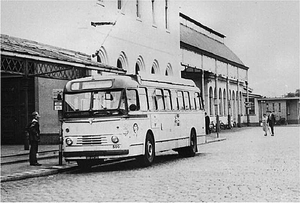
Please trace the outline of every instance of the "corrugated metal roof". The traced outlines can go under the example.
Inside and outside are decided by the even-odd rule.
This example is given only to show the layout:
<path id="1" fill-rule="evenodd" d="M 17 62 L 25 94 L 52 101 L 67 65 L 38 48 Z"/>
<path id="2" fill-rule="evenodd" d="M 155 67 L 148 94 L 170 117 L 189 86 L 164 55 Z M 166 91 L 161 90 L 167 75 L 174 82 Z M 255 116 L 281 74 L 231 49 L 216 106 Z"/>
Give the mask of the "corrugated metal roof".
<path id="1" fill-rule="evenodd" d="M 245 67 L 246 68 L 247 68 L 239 58 L 223 43 L 209 37 L 185 25 L 181 24 L 180 27 L 180 41 L 184 43 L 194 47 L 200 50 L 222 58 L 226 61 L 227 60 L 235 63 Z"/>
<path id="2" fill-rule="evenodd" d="M 81 67 L 83 64 L 86 68 L 93 69 L 91 68 L 100 69 L 104 71 L 106 70 L 110 72 L 116 71 L 117 72 L 126 72 L 123 69 L 107 65 L 97 62 L 91 60 L 90 55 L 82 53 L 53 46 L 36 42 L 30 40 L 13 37 L 6 35 L 1 34 L 1 55 L 6 53 L 13 54 L 18 54 L 25 58 L 39 58 L 40 60 L 47 59 L 55 60 L 56 63 L 64 63 L 68 62 L 74 64 L 74 63 Z"/>

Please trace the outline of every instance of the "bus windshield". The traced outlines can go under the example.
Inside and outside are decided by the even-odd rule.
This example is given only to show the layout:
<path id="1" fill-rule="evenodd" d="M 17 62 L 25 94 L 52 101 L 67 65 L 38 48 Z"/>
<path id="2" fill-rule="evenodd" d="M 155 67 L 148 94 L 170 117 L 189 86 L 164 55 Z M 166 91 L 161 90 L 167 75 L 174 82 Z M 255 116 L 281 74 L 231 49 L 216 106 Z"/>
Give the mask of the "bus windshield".
<path id="1" fill-rule="evenodd" d="M 76 93 L 69 94 L 65 94 L 64 105 L 64 112 L 66 117 L 83 116 L 92 116 L 90 115 L 98 116 L 117 115 L 124 114 L 126 109 L 125 106 L 125 96 L 123 90 L 107 90 L 103 91 L 96 91 Z"/>

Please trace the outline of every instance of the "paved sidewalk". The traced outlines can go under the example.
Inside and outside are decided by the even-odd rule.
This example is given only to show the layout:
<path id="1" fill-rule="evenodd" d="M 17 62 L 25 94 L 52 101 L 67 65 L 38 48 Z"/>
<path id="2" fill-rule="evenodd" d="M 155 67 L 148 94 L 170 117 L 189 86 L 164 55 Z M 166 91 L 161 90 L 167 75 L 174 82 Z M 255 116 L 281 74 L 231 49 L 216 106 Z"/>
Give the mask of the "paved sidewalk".
<path id="1" fill-rule="evenodd" d="M 66 163 L 63 158 L 62 165 L 59 165 L 59 160 L 58 153 L 59 145 L 39 145 L 39 151 L 38 162 L 42 164 L 41 166 L 30 166 L 28 161 L 29 157 L 29 150 L 24 150 L 24 145 L 1 145 L 1 182 L 14 181 L 29 178 L 49 175 L 63 172 L 74 169 L 78 166 L 75 162 Z M 226 138 L 220 134 L 219 138 L 216 137 L 216 132 L 207 136 L 206 137 L 206 143 L 221 141 L 225 140 Z"/>
<path id="2" fill-rule="evenodd" d="M 67 163 L 63 160 L 61 165 L 59 165 L 58 151 L 59 147 L 58 145 L 39 145 L 39 151 L 38 162 L 42 164 L 42 166 L 29 166 L 29 150 L 24 150 L 24 145 L 1 145 L 1 182 L 12 181 L 28 178 L 42 176 L 59 173 L 73 168 L 77 165 L 74 163 Z"/>

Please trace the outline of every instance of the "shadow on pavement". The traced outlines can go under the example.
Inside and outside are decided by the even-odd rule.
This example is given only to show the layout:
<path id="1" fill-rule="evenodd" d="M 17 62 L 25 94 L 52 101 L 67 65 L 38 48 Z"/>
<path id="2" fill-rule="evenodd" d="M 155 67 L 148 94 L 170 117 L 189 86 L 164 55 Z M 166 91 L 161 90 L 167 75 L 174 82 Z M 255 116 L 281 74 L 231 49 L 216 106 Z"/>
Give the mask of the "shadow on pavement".
<path id="1" fill-rule="evenodd" d="M 180 160 L 192 159 L 194 157 L 183 157 L 177 154 L 163 154 L 165 155 L 160 155 L 155 157 L 155 161 L 154 162 L 151 166 L 147 167 L 145 167 L 141 166 L 139 162 L 134 158 L 122 160 L 114 161 L 100 165 L 93 166 L 92 168 L 88 169 L 82 169 L 78 168 L 78 170 L 73 171 L 69 172 L 73 174 L 89 173 L 108 172 L 117 171 L 121 171 L 140 170 L 146 168 L 152 167 L 163 166 L 161 165 L 171 164 Z M 197 157 L 203 157 L 207 155 L 204 153 L 198 153 L 194 156 Z"/>

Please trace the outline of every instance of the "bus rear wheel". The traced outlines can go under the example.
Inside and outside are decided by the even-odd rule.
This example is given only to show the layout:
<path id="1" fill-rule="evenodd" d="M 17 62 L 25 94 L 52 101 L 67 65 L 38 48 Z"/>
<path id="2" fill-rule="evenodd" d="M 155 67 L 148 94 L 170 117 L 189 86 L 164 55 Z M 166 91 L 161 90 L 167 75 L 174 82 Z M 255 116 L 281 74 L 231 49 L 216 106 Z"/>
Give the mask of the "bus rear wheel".
<path id="1" fill-rule="evenodd" d="M 178 150 L 179 155 L 185 157 L 191 157 L 195 156 L 195 155 L 197 151 L 197 138 L 195 130 L 192 130 L 190 136 L 190 145 L 187 147 L 186 147 L 179 149 Z"/>
<path id="2" fill-rule="evenodd" d="M 147 134 L 145 142 L 145 153 L 140 158 L 139 156 L 139 161 L 142 166 L 149 166 L 153 164 L 155 157 L 155 145 L 153 137 L 149 134 Z"/>

